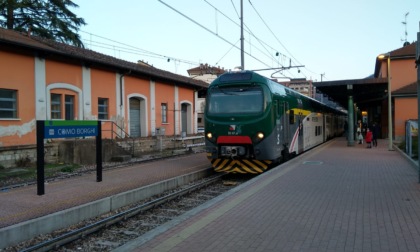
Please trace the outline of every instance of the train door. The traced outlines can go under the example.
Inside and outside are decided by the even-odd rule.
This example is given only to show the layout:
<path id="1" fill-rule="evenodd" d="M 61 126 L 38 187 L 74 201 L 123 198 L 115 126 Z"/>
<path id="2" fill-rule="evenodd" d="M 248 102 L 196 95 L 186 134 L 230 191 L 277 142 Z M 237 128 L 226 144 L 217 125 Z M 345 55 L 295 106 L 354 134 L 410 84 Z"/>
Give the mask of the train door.
<path id="1" fill-rule="evenodd" d="M 299 111 L 297 116 L 298 128 L 298 153 L 302 153 L 304 149 L 304 129 L 303 124 L 304 116 L 302 112 L 303 105 L 301 99 L 298 99 L 297 98 Z"/>
<path id="2" fill-rule="evenodd" d="M 289 135 L 290 128 L 289 123 L 289 119 L 287 115 L 287 111 L 289 110 L 289 104 L 286 102 L 280 102 L 279 107 L 281 118 L 280 117 L 281 123 L 281 133 L 280 131 L 281 142 L 287 146 L 289 146 L 290 142 Z"/>
<path id="3" fill-rule="evenodd" d="M 298 153 L 302 153 L 304 150 L 304 139 L 303 135 L 304 131 L 303 123 L 304 117 L 302 113 L 303 112 L 299 112 L 297 116 L 298 128 L 299 126 L 298 133 Z"/>
<path id="4" fill-rule="evenodd" d="M 289 159 L 289 155 L 290 139 L 290 115 L 288 115 L 288 111 L 290 114 L 289 108 L 289 104 L 286 102 L 280 102 L 279 100 L 278 107 L 280 117 L 278 118 L 280 125 L 280 130 L 278 134 L 278 136 L 280 139 L 280 144 L 283 146 L 280 146 L 281 150 L 281 153 L 283 161 L 285 161 Z"/>

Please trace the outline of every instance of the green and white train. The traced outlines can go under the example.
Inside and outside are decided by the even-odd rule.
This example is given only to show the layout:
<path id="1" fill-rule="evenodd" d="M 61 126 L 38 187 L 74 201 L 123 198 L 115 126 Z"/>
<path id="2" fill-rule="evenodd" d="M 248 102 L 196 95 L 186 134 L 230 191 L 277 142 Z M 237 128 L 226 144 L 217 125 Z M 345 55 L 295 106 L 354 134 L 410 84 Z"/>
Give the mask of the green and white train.
<path id="1" fill-rule="evenodd" d="M 262 173 L 274 164 L 288 159 L 320 144 L 332 138 L 343 134 L 346 114 L 325 105 L 315 100 L 251 71 L 228 72 L 220 76 L 210 84 L 207 94 L 204 118 L 205 126 L 205 139 L 207 156 L 215 170 L 219 172 L 240 173 L 251 173 L 255 174 Z"/>

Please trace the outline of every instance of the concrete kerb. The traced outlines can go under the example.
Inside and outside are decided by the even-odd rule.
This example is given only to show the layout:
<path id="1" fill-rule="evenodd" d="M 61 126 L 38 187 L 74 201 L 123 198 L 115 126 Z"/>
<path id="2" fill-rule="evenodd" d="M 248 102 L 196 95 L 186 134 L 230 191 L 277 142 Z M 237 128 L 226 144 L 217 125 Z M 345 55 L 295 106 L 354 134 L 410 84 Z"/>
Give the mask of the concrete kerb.
<path id="1" fill-rule="evenodd" d="M 15 245 L 19 243 L 33 238 L 38 235 L 50 233 L 57 230 L 73 225 L 85 220 L 99 216 L 125 206 L 132 204 L 150 197 L 178 187 L 209 175 L 213 172 L 212 169 L 205 169 L 200 171 L 191 173 L 178 177 L 159 182 L 143 187 L 125 192 L 71 208 L 38 218 L 10 226 L 0 229 L 0 249 Z"/>

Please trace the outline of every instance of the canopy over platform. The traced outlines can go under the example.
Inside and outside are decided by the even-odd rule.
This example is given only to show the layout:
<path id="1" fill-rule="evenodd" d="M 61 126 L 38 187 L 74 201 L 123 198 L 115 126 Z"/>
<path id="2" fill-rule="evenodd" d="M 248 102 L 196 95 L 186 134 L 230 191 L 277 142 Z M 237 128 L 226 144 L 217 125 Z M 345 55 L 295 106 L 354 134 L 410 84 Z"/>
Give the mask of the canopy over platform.
<path id="1" fill-rule="evenodd" d="M 316 87 L 317 91 L 319 91 L 326 95 L 332 100 L 346 109 L 348 106 L 348 100 L 349 96 L 353 96 L 353 102 L 359 104 L 375 101 L 379 101 L 385 99 L 387 96 L 387 85 L 388 83 L 387 78 L 367 78 L 365 79 L 355 79 L 347 80 L 331 81 L 315 82 L 312 84 Z"/>
<path id="2" fill-rule="evenodd" d="M 348 137 L 348 146 L 354 146 L 354 128 L 357 120 L 354 116 L 354 104 L 357 104 L 357 107 L 364 106 L 362 107 L 368 108 L 377 104 L 380 103 L 388 97 L 388 78 L 367 78 L 365 79 L 358 79 L 334 81 L 315 82 L 312 84 L 316 87 L 317 91 L 322 93 L 337 104 L 348 110 L 348 127 L 347 131 Z"/>

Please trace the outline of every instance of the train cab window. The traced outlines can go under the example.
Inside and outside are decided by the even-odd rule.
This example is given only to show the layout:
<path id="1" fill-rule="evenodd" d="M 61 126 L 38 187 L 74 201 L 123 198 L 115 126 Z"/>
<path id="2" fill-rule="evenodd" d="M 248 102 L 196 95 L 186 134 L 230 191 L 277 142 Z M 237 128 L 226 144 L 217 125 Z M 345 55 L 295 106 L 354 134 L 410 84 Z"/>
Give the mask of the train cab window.
<path id="1" fill-rule="evenodd" d="M 257 114 L 262 113 L 265 108 L 265 101 L 262 87 L 254 86 L 251 87 L 245 86 L 243 87 L 218 87 L 211 89 L 208 94 L 207 102 L 207 110 L 208 114 L 216 115 L 219 114 Z"/>
<path id="2" fill-rule="evenodd" d="M 294 124 L 295 123 L 295 119 L 294 110 L 290 110 L 289 113 L 289 122 L 290 124 Z"/>

